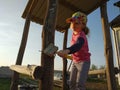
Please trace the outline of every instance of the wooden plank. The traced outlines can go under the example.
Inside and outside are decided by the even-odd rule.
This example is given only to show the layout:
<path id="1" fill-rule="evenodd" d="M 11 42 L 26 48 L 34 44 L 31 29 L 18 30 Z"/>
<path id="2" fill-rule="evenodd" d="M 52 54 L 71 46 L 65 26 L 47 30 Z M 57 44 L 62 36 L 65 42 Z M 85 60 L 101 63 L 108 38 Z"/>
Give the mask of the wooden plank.
<path id="1" fill-rule="evenodd" d="M 112 43 L 111 42 L 110 29 L 108 21 L 107 10 L 106 3 L 102 5 L 101 5 L 100 9 L 101 11 L 101 15 L 102 25 L 104 37 L 104 45 L 105 51 L 106 65 L 106 70 L 107 80 L 108 86 L 108 90 L 117 90 L 116 86 L 116 82 L 114 69 L 113 56 Z"/>
<path id="2" fill-rule="evenodd" d="M 89 71 L 88 75 L 89 74 L 90 75 L 101 74 L 105 74 L 106 72 L 106 70 L 105 69 L 101 69 L 99 70 L 95 70 Z"/>
<path id="3" fill-rule="evenodd" d="M 28 75 L 32 77 L 34 79 L 41 79 L 43 75 L 43 70 L 41 66 L 31 65 L 26 65 L 28 66 L 22 65 L 24 66 L 18 65 L 12 65 L 11 64 L 10 69 L 22 74 Z"/>

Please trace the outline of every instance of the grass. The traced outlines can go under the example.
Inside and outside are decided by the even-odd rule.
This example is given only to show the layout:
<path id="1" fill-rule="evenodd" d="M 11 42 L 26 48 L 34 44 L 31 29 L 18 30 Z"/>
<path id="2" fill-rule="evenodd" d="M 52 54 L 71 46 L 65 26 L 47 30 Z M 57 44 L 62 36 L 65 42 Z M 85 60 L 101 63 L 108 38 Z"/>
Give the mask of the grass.
<path id="1" fill-rule="evenodd" d="M 11 80 L 10 78 L 0 78 L 0 90 L 9 90 L 10 86 Z"/>
<path id="2" fill-rule="evenodd" d="M 24 75 L 21 76 L 20 74 L 19 85 L 25 84 L 26 85 L 30 84 L 34 85 L 32 84 L 37 85 L 38 81 L 36 81 L 32 79 L 30 79 L 32 78 Z M 11 79 L 9 78 L 0 78 L 0 90 L 10 90 Z"/>

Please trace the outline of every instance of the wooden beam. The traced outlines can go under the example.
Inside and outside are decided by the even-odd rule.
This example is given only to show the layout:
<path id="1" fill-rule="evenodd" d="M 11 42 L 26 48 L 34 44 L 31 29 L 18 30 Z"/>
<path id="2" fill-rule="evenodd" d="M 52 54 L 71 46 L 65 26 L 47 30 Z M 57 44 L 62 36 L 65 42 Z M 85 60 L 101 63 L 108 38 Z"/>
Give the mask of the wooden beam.
<path id="1" fill-rule="evenodd" d="M 54 44 L 55 33 L 56 19 L 58 0 L 47 0 L 48 4 L 47 6 L 48 10 L 47 10 L 44 24 L 42 34 L 42 51 L 44 51 L 50 43 L 53 43 Z M 39 88 L 40 86 L 39 90 L 53 90 L 53 83 L 54 67 L 54 57 L 55 56 L 51 57 L 42 52 L 41 55 L 41 64 L 44 70 L 43 74 L 43 78 L 41 80 L 39 86 L 40 84 Z"/>
<path id="2" fill-rule="evenodd" d="M 24 53 L 25 49 L 28 36 L 29 28 L 30 24 L 30 20 L 29 16 L 26 20 L 23 34 L 21 43 L 18 54 L 16 62 L 16 65 L 21 65 Z M 18 86 L 18 83 L 19 75 L 16 71 L 15 73 L 14 71 L 11 84 L 11 90 L 17 90 Z"/>
<path id="3" fill-rule="evenodd" d="M 114 69 L 113 56 L 112 43 L 111 42 L 110 29 L 108 21 L 107 10 L 107 9 L 106 5 L 107 7 L 106 3 L 104 4 L 100 7 L 101 13 L 101 18 L 103 31 L 104 37 L 104 45 L 105 51 L 106 65 L 106 70 L 107 80 L 108 86 L 108 90 L 117 90 L 116 86 L 116 82 Z"/>
<path id="4" fill-rule="evenodd" d="M 32 12 L 33 8 L 32 7 L 33 5 L 35 0 L 33 0 L 30 8 L 27 15 L 24 27 L 24 29 L 22 37 L 21 43 L 18 54 L 16 62 L 16 65 L 21 65 L 24 53 L 26 46 L 28 36 L 30 23 L 30 13 Z M 12 90 L 17 90 L 18 88 L 18 84 L 19 74 L 16 72 L 14 72 L 13 75 L 10 88 Z"/>

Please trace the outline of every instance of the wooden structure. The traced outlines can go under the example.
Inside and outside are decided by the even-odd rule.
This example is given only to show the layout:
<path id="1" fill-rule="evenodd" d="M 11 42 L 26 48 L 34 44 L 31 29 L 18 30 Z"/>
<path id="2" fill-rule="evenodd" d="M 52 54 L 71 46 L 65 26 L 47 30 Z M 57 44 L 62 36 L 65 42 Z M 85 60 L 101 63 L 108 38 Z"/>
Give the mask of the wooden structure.
<path id="1" fill-rule="evenodd" d="M 110 25 L 112 29 L 113 32 L 113 36 L 114 40 L 113 38 L 114 42 L 115 51 L 116 63 L 116 68 L 118 72 L 117 74 L 119 86 L 120 84 L 120 15 L 119 15 L 113 19 L 110 23 Z M 120 8 L 120 1 L 119 1 L 115 3 L 114 4 L 114 5 Z"/>
<path id="2" fill-rule="evenodd" d="M 22 17 L 26 20 L 24 28 L 23 35 L 19 51 L 18 56 L 16 61 L 16 65 L 21 65 L 24 52 L 26 45 L 28 33 L 29 31 L 30 21 L 32 21 L 41 25 L 43 25 L 42 38 L 42 51 L 51 43 L 55 44 L 54 43 L 54 40 L 55 30 L 59 31 L 63 33 L 64 33 L 64 37 L 63 48 L 66 48 L 69 24 L 66 24 L 66 19 L 71 16 L 74 12 L 78 11 L 78 10 L 83 12 L 88 15 L 99 7 L 101 7 L 101 16 L 102 20 L 104 37 L 106 62 L 107 70 L 108 89 L 109 90 L 116 90 L 115 78 L 114 69 L 113 71 L 114 66 L 113 65 L 112 48 L 109 30 L 107 14 L 106 7 L 106 2 L 109 0 L 29 0 L 27 5 L 23 13 Z M 54 57 L 51 57 L 43 53 L 42 52 L 41 59 L 41 63 L 43 70 L 43 76 L 41 80 L 40 81 L 40 85 L 39 90 L 53 90 L 53 80 L 54 62 Z M 14 73 L 11 85 L 11 90 L 17 90 L 17 87 L 19 75 L 17 72 L 14 72 Z M 63 64 L 63 90 L 66 90 L 66 73 L 67 61 L 64 57 Z"/>
<path id="3" fill-rule="evenodd" d="M 115 51 L 116 63 L 117 67 L 118 71 L 119 71 L 117 75 L 118 75 L 118 81 L 120 86 L 120 15 L 118 15 L 111 23 L 112 33 L 113 31 L 113 36 L 114 40 L 113 38 L 114 42 Z"/>
<path id="4" fill-rule="evenodd" d="M 106 73 L 108 86 L 108 90 L 117 90 L 116 86 L 116 82 L 114 68 L 113 59 L 113 55 L 112 44 L 111 40 L 110 29 L 108 20 L 107 11 L 106 12 L 107 9 L 106 4 L 104 4 L 100 7 L 101 9 L 101 15 L 102 25 L 104 37 L 104 45 L 105 51 L 106 65 Z"/>

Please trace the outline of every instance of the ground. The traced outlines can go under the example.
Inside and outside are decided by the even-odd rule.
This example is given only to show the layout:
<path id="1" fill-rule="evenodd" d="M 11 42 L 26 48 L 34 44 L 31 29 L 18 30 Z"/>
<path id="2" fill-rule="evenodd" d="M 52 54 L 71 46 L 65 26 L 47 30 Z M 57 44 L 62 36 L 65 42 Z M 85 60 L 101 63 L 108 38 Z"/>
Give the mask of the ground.
<path id="1" fill-rule="evenodd" d="M 87 90 L 107 90 L 107 84 L 103 83 L 98 83 L 94 82 L 96 83 L 92 82 L 87 82 L 86 87 L 87 85 Z"/>

